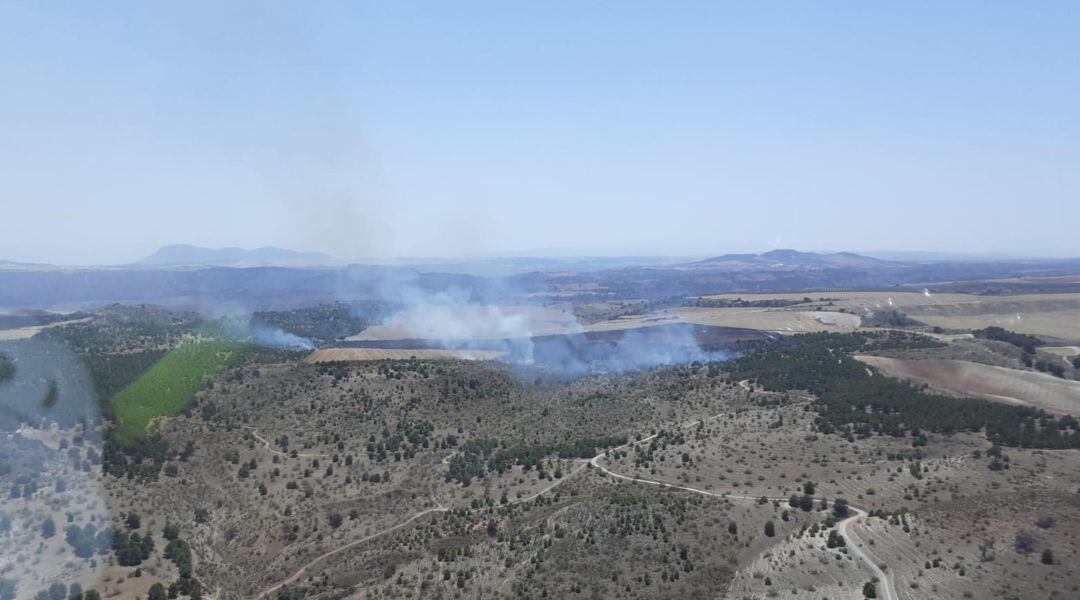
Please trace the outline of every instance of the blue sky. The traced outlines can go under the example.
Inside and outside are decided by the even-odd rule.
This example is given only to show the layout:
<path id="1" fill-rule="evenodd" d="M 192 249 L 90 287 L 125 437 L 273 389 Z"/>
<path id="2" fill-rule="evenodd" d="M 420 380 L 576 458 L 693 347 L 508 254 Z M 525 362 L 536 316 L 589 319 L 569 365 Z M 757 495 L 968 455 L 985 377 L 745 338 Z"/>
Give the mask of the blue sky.
<path id="1" fill-rule="evenodd" d="M 330 252 L 345 257 L 567 252 L 692 254 L 793 247 L 806 250 L 941 250 L 980 253 L 1080 255 L 1080 3 L 955 2 L 851 3 L 585 2 L 172 3 L 49 3 L 0 1 L 0 213 L 9 224 L 0 238 L 0 259 L 76 263 L 126 263 L 166 243 L 255 246 L 268 244 Z"/>

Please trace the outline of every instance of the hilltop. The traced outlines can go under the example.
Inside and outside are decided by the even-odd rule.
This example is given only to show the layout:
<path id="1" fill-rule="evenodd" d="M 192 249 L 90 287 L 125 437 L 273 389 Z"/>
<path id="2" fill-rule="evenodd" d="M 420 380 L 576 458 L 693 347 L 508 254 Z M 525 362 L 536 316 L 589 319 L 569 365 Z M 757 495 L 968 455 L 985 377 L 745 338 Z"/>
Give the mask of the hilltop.
<path id="1" fill-rule="evenodd" d="M 327 254 L 316 252 L 303 252 L 271 246 L 249 249 L 236 247 L 216 248 L 209 248 L 183 244 L 162 246 L 152 254 L 138 261 L 134 265 L 147 267 L 244 266 L 279 266 L 296 267 L 341 266 L 343 262 Z"/>
<path id="2" fill-rule="evenodd" d="M 848 252 L 840 252 L 824 254 L 787 249 L 778 249 L 758 254 L 727 254 L 708 258 L 683 265 L 688 268 L 700 268 L 741 270 L 748 268 L 780 268 L 795 269 L 848 268 L 871 269 L 896 268 L 903 267 L 903 263 L 883 260 Z"/>

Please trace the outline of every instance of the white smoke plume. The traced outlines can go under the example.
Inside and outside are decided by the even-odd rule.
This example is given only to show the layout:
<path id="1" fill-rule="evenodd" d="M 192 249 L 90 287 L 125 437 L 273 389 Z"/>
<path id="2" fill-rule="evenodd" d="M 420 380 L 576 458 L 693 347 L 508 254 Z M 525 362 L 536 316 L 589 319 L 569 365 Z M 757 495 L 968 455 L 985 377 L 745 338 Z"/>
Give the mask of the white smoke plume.
<path id="1" fill-rule="evenodd" d="M 575 316 L 570 306 L 554 302 L 540 303 L 535 289 L 521 285 L 522 278 L 433 278 L 425 278 L 419 274 L 389 271 L 375 285 L 377 297 L 395 303 L 400 309 L 360 334 L 352 337 L 348 345 L 390 348 L 443 348 L 463 350 L 495 350 L 505 352 L 505 360 L 514 364 L 532 365 L 566 376 L 631 371 L 655 366 L 728 359 L 734 353 L 720 344 L 709 344 L 703 349 L 697 337 L 703 328 L 682 323 L 623 330 L 590 332 Z"/>

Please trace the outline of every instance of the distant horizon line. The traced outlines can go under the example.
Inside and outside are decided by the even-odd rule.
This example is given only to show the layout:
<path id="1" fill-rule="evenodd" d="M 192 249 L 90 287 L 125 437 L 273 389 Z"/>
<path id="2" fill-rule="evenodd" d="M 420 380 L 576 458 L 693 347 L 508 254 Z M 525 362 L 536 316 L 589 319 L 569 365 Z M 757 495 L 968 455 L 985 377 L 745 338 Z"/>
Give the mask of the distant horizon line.
<path id="1" fill-rule="evenodd" d="M 164 244 L 149 254 L 130 262 L 101 263 L 91 262 L 80 263 L 52 262 L 40 260 L 10 260 L 0 257 L 0 263 L 25 267 L 100 268 L 198 266 L 197 261 L 160 264 L 142 263 L 164 248 L 183 247 L 204 251 L 218 251 L 233 250 L 247 252 L 274 250 L 296 255 L 319 255 L 341 266 L 400 262 L 417 263 L 424 261 L 441 263 L 464 262 L 477 262 L 512 259 L 572 260 L 577 259 L 624 259 L 691 260 L 733 255 L 761 255 L 776 251 L 795 251 L 800 253 L 821 255 L 845 253 L 892 261 L 937 261 L 960 260 L 978 261 L 997 260 L 1017 261 L 1024 260 L 1059 260 L 1080 259 L 1080 254 L 1067 254 L 1055 252 L 975 252 L 951 250 L 802 250 L 792 247 L 773 247 L 767 250 L 687 251 L 681 252 L 586 249 L 541 248 L 521 251 L 501 251 L 456 255 L 418 254 L 388 255 L 384 256 L 374 255 L 343 258 L 321 250 L 299 250 L 283 246 L 269 245 L 246 247 L 233 245 L 213 247 L 184 243 Z M 312 264 L 295 267 L 319 266 Z M 227 262 L 245 262 L 241 259 Z M 201 263 L 212 265 L 212 261 Z"/>

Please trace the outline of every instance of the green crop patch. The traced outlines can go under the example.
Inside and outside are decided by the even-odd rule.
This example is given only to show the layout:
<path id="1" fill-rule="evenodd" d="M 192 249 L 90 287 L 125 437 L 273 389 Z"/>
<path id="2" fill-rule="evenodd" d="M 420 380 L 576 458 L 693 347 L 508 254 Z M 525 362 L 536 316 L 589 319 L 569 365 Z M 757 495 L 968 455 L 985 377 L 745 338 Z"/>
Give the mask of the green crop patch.
<path id="1" fill-rule="evenodd" d="M 139 439 L 146 435 L 148 426 L 156 418 L 176 415 L 188 405 L 194 395 L 206 382 L 226 369 L 236 361 L 240 352 L 241 344 L 226 342 L 198 342 L 183 344 L 171 350 L 141 376 L 117 394 L 112 401 L 112 406 L 117 422 L 115 434 L 117 441 L 128 442 Z"/>

